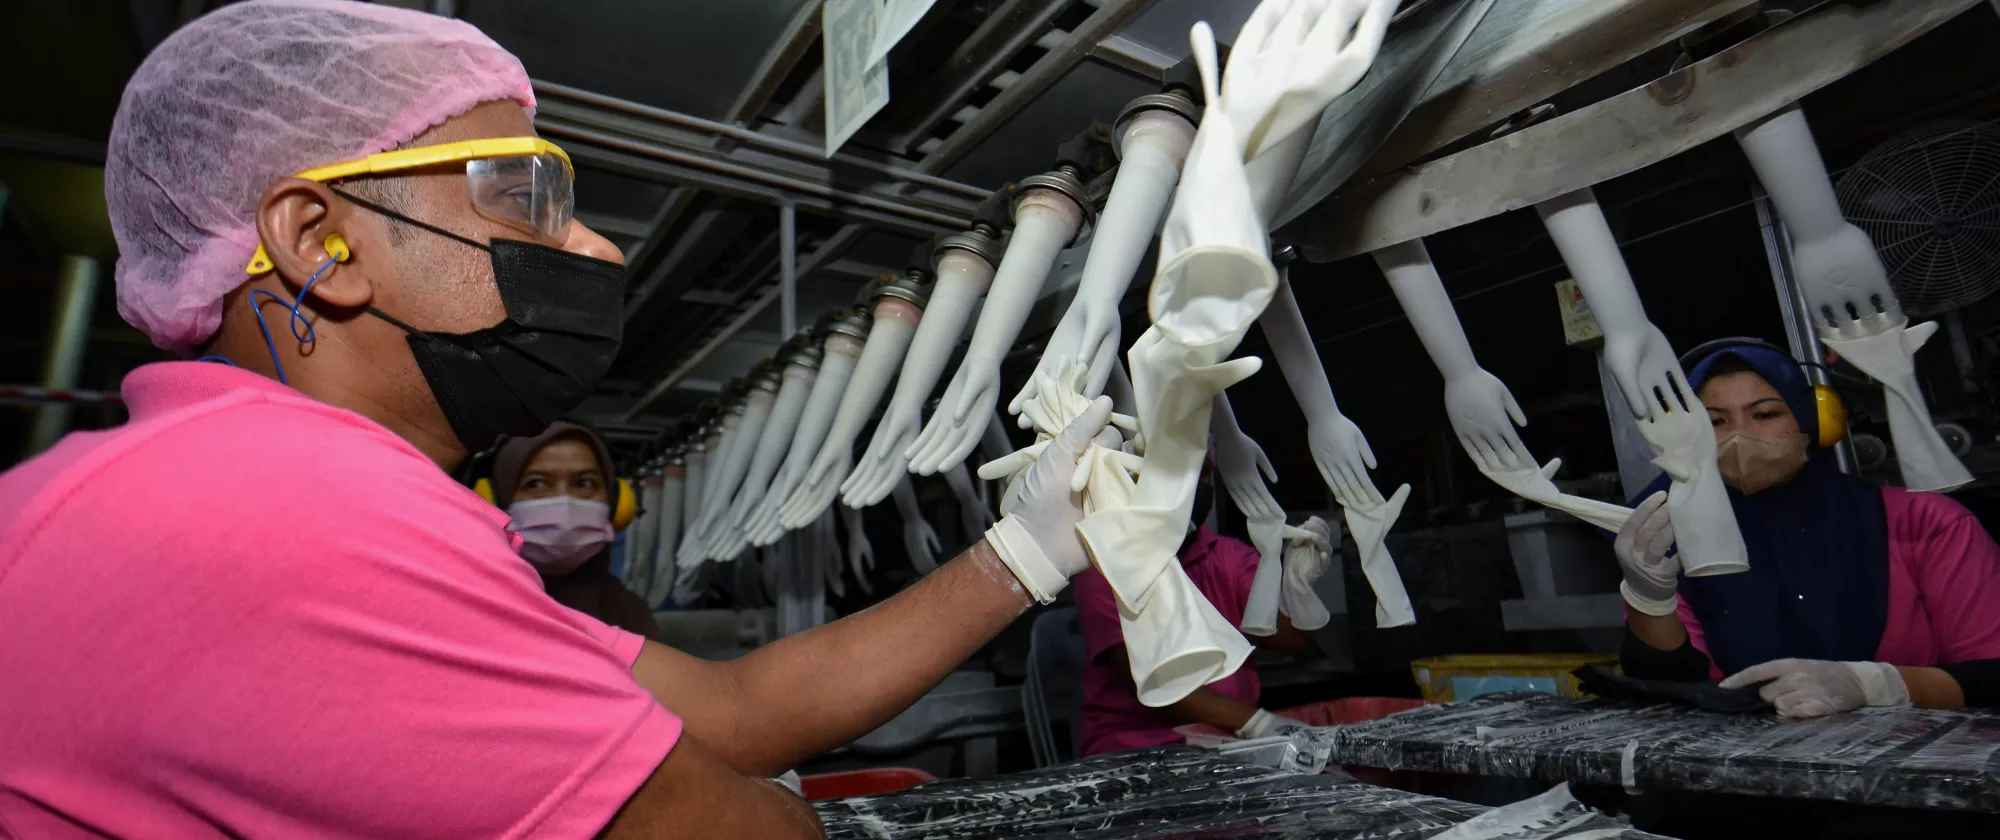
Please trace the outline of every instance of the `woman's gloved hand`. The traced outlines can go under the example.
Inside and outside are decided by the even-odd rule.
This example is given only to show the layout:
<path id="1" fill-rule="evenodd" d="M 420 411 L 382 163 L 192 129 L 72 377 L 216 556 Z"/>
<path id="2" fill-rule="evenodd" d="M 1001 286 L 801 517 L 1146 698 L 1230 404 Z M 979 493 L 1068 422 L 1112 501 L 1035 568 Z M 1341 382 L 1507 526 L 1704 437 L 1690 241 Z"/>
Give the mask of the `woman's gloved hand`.
<path id="1" fill-rule="evenodd" d="M 1722 681 L 1719 687 L 1733 689 L 1768 682 L 1759 691 L 1760 696 L 1774 705 L 1781 716 L 1796 718 L 1817 717 L 1849 711 L 1864 706 L 1907 706 L 1911 703 L 1908 688 L 1899 671 L 1892 665 L 1875 662 L 1839 662 L 1797 659 L 1781 659 L 1750 667 Z"/>
<path id="2" fill-rule="evenodd" d="M 1674 615 L 1678 605 L 1677 591 L 1680 561 L 1667 555 L 1676 539 L 1667 504 L 1668 492 L 1660 491 L 1650 496 L 1635 509 L 1619 532 L 1614 543 L 1614 551 L 1624 576 L 1620 589 L 1628 605 L 1642 613 L 1654 616 Z"/>
<path id="3" fill-rule="evenodd" d="M 1276 715 L 1259 708 L 1249 720 L 1235 733 L 1241 738 L 1249 740 L 1280 735 L 1288 735 L 1293 732 L 1310 728 L 1308 724 L 1297 720 Z"/>
<path id="4" fill-rule="evenodd" d="M 1048 444 L 1018 481 L 1017 499 L 1006 516 L 986 532 L 986 540 L 1000 560 L 1013 572 L 1029 594 L 1042 604 L 1050 603 L 1072 577 L 1090 566 L 1075 527 L 1083 513 L 1077 493 L 1071 485 L 1081 457 L 1111 419 L 1111 399 L 1099 396 Z"/>

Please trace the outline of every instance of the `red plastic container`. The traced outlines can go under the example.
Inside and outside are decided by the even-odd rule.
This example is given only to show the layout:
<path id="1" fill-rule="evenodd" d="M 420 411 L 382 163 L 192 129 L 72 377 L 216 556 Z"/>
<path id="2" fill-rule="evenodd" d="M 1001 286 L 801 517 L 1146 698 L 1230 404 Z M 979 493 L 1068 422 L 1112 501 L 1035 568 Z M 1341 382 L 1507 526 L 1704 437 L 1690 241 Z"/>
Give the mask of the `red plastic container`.
<path id="1" fill-rule="evenodd" d="M 922 770 L 911 768 L 875 768 L 804 776 L 800 778 L 803 797 L 809 801 L 817 801 L 883 794 L 902 790 L 936 780 L 935 776 Z"/>
<path id="2" fill-rule="evenodd" d="M 1315 726 L 1327 726 L 1367 721 L 1426 705 L 1426 701 L 1416 699 L 1373 697 L 1350 697 L 1272 711 L 1277 715 L 1294 719 Z M 1454 777 L 1438 774 L 1392 771 L 1375 768 L 1342 766 L 1327 769 L 1343 771 L 1369 784 L 1422 793 L 1433 792 Z M 1186 724 L 1175 729 L 1188 743 L 1203 746 L 1214 746 L 1239 740 L 1234 734 L 1206 724 Z"/>

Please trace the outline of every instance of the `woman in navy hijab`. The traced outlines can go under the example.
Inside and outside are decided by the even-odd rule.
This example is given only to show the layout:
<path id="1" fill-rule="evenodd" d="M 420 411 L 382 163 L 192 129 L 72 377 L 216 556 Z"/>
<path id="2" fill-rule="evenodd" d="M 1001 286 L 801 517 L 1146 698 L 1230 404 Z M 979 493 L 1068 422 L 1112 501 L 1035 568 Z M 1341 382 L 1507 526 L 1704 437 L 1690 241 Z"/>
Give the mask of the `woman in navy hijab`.
<path id="1" fill-rule="evenodd" d="M 1710 577 L 1681 578 L 1661 477 L 1651 488 L 1615 541 L 1629 607 L 1621 661 L 1627 675 L 1650 679 L 1719 680 L 1728 688 L 1765 683 L 1759 692 L 1786 716 L 1813 717 L 1869 706 L 2000 707 L 2000 549 L 1969 511 L 1945 496 L 1877 486 L 1839 471 L 1830 450 L 1821 448 L 1815 394 L 1797 362 L 1771 344 L 1742 339 L 1706 354 L 1687 371 L 1717 433 L 1720 470 L 1749 553 L 1750 572 Z"/>

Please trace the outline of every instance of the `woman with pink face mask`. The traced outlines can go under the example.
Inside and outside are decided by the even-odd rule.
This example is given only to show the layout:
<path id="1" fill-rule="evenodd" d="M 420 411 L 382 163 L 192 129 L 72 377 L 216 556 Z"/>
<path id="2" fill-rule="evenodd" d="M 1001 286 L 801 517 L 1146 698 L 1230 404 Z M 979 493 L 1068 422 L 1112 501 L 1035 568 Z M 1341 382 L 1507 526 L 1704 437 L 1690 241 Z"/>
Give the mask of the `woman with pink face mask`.
<path id="1" fill-rule="evenodd" d="M 612 517 L 620 490 L 605 443 L 591 431 L 576 424 L 559 421 L 537 436 L 505 440 L 494 453 L 491 479 L 495 503 L 513 519 L 508 528 L 521 536 L 520 554 L 540 573 L 546 590 L 557 602 L 609 624 L 657 640 L 659 630 L 645 601 L 624 587 L 610 571 L 610 545 L 614 536 Z"/>
<path id="2" fill-rule="evenodd" d="M 1689 578 L 1681 575 L 1661 479 L 1641 494 L 1637 510 L 1617 536 L 1615 551 L 1623 569 L 1628 628 L 1620 659 L 1628 675 L 1650 679 L 1719 680 L 1725 689 L 1752 686 L 1785 717 L 1816 717 L 1873 705 L 1929 708 L 2000 707 L 2000 549 L 1972 513 L 1947 496 L 1876 485 L 1838 471 L 1832 451 L 1822 447 L 1816 393 L 1797 362 L 1773 344 L 1733 339 L 1696 348 L 1683 363 L 1717 437 L 1720 472 L 1749 553 L 1750 569 L 1743 573 Z"/>

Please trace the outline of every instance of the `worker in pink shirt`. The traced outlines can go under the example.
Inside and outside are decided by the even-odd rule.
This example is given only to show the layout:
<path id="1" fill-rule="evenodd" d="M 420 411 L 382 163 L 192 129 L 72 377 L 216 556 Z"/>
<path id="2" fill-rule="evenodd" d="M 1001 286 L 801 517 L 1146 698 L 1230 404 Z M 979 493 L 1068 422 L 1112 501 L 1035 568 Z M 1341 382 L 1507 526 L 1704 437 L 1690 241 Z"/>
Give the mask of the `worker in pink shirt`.
<path id="1" fill-rule="evenodd" d="M 1305 726 L 1259 708 L 1260 677 L 1249 660 L 1234 673 L 1195 690 L 1183 699 L 1162 708 L 1149 708 L 1139 701 L 1123 637 L 1116 601 L 1108 580 L 1094 568 L 1076 577 L 1074 597 L 1086 654 L 1080 722 L 1080 751 L 1085 756 L 1182 742 L 1174 726 L 1202 722 L 1247 739 L 1277 734 L 1287 726 Z M 1182 567 L 1201 594 L 1233 625 L 1240 626 L 1260 557 L 1252 546 L 1192 523 L 1178 555 Z M 1311 638 L 1280 613 L 1275 635 L 1246 637 L 1258 648 L 1295 655 L 1308 649 Z M 1205 521 L 1214 501 L 1213 466 L 1205 468 L 1195 494 L 1190 522 Z"/>
<path id="2" fill-rule="evenodd" d="M 449 477 L 448 470 L 501 435 L 535 435 L 589 394 L 619 351 L 624 279 L 615 247 L 574 220 L 568 156 L 534 136 L 530 80 L 517 60 L 467 23 L 346 0 L 247 0 L 194 20 L 152 50 L 126 88 L 109 139 L 104 181 L 120 255 L 115 282 L 120 313 L 162 347 L 204 360 L 146 365 L 125 377 L 126 425 L 68 436 L 47 452 L 0 475 L 0 838 L 787 838 L 820 836 L 813 810 L 767 778 L 888 722 L 1037 600 L 1047 602 L 1085 565 L 1068 477 L 1110 414 L 1100 399 L 1021 478 L 1019 505 L 966 553 L 880 606 L 723 663 L 697 660 L 569 609 L 547 595 L 506 515 Z"/>
<path id="3" fill-rule="evenodd" d="M 1823 437 L 1814 389 L 1789 354 L 1760 340 L 1733 339 L 1694 349 L 1684 364 L 1714 427 L 1723 479 L 1749 552 L 1749 572 L 1682 579 L 1661 481 L 1649 491 L 1614 543 L 1625 577 L 1623 592 L 1630 608 L 1620 662 L 1632 677 L 1718 681 L 1727 688 L 1755 685 L 1783 716 L 1814 717 L 1867 706 L 2000 707 L 2000 549 L 1971 512 L 1944 495 L 1877 486 L 1839 471 Z"/>

